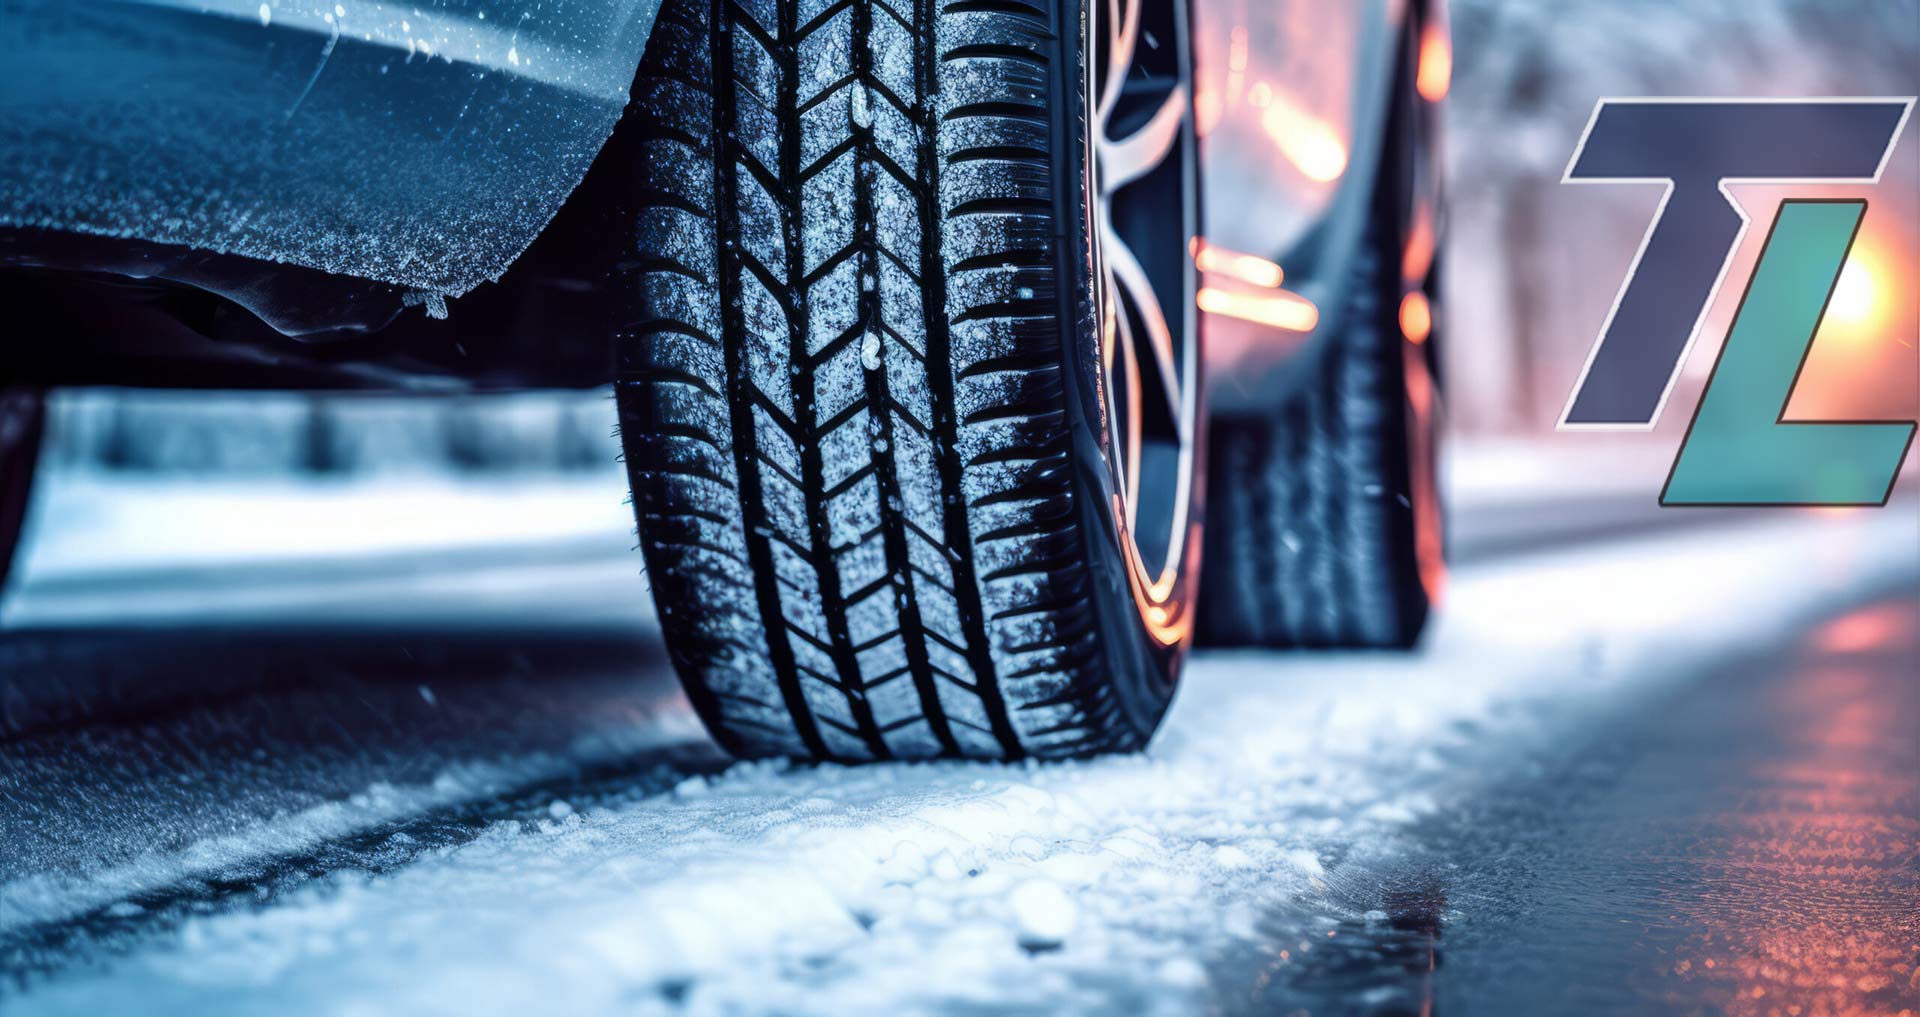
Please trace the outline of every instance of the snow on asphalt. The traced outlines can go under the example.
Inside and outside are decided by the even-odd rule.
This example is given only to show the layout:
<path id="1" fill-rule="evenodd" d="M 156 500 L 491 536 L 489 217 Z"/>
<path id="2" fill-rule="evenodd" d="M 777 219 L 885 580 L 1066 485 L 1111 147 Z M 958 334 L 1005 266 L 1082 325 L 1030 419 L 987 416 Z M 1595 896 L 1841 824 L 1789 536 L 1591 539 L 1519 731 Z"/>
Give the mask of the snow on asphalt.
<path id="1" fill-rule="evenodd" d="M 1192 1014 L 1209 998 L 1209 962 L 1251 948 L 1307 950 L 1337 923 L 1377 919 L 1368 890 L 1404 849 L 1409 828 L 1516 768 L 1535 750 L 1575 734 L 1596 710 L 1618 709 L 1730 648 L 1763 642 L 1821 605 L 1920 574 L 1920 536 L 1908 505 L 1881 513 L 1793 513 L 1716 534 L 1689 533 L 1491 565 L 1455 577 L 1445 614 L 1422 657 L 1210 655 L 1194 663 L 1164 732 L 1145 755 L 1054 765 L 937 764 L 802 768 L 753 763 L 637 800 L 554 802 L 537 818 L 496 823 L 468 843 L 432 850 L 391 874 L 338 873 L 266 906 L 197 916 L 126 957 L 59 977 L 10 1002 L 11 1014 L 131 1012 L 472 1014 L 493 1012 L 860 1013 L 954 1012 L 989 1006 L 1042 1013 L 1105 1010 Z M 433 789 L 389 788 L 385 804 L 412 793 L 430 802 Z M 1276 913 L 1294 916 L 1276 943 Z"/>

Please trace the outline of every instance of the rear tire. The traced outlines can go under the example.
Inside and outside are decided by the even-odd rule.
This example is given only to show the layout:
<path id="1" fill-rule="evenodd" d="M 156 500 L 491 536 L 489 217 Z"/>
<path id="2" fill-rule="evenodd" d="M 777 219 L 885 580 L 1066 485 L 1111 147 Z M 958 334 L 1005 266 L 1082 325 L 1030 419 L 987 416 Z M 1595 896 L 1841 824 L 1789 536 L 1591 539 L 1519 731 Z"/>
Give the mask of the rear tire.
<path id="1" fill-rule="evenodd" d="M 1433 156 L 1438 108 L 1420 97 L 1413 86 L 1421 24 L 1416 15 L 1405 35 L 1384 150 L 1389 154 L 1376 180 L 1369 221 L 1349 278 L 1341 333 L 1327 337 L 1309 376 L 1292 397 L 1269 413 L 1220 416 L 1213 421 L 1212 449 L 1223 483 L 1210 497 L 1209 542 L 1199 616 L 1201 645 L 1326 648 L 1409 648 L 1417 642 L 1444 584 L 1444 534 L 1438 487 L 1438 272 L 1432 252 L 1441 199 Z M 1422 317 L 1416 339 L 1402 331 L 1403 300 L 1417 300 Z M 1408 255 L 1410 239 L 1424 230 L 1425 258 Z"/>
<path id="2" fill-rule="evenodd" d="M 1182 501 L 1166 568 L 1143 581 L 1114 434 L 1108 426 L 1101 232 L 1097 222 L 1082 8 L 1072 0 L 948 4 L 931 0 L 670 0 L 660 12 L 625 128 L 641 135 L 633 318 L 617 340 L 617 400 L 643 550 L 669 650 L 696 710 L 719 742 L 736 755 L 833 759 L 1070 756 L 1142 746 L 1167 708 L 1188 642 L 1200 505 Z M 1198 427 L 1191 427 L 1182 483 L 1197 493 Z M 1191 115 L 1175 146 L 1191 178 Z M 1168 239 L 1185 265 L 1185 235 Z"/>
<path id="3" fill-rule="evenodd" d="M 1323 350 L 1317 372 L 1288 404 L 1268 415 L 1215 417 L 1211 445 L 1218 476 L 1236 478 L 1212 492 L 1200 633 L 1201 645 L 1327 648 L 1407 648 L 1416 642 L 1430 611 L 1434 593 L 1420 568 L 1416 473 L 1401 340 L 1393 312 L 1397 274 L 1377 243 L 1360 258 L 1347 311 L 1349 327 Z"/>
<path id="4" fill-rule="evenodd" d="M 0 596 L 4 596 L 10 568 L 16 556 L 23 531 L 44 430 L 44 396 L 40 390 L 17 387 L 0 387 Z"/>

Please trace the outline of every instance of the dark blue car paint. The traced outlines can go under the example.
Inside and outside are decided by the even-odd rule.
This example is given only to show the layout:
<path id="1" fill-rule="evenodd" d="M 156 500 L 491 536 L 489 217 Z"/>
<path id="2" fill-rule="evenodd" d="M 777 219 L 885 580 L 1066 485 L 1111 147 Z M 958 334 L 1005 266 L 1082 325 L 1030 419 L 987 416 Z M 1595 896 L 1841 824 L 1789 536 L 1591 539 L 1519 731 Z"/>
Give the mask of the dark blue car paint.
<path id="1" fill-rule="evenodd" d="M 0 152 L 0 226 L 172 244 L 456 296 L 501 275 L 544 227 L 581 179 L 619 119 L 660 0 L 419 0 L 406 4 L 301 0 L 0 0 Z"/>

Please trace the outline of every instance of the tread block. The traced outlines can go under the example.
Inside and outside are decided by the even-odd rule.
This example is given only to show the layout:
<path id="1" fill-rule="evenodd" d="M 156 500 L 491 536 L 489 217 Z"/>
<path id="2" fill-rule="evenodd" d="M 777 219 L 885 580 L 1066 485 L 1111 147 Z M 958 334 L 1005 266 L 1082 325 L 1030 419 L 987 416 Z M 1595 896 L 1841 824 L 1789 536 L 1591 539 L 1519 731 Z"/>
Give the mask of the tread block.
<path id="1" fill-rule="evenodd" d="M 902 109 L 893 99 L 911 93 L 895 93 L 892 97 L 876 90 L 869 95 L 866 106 L 872 124 L 870 134 L 877 158 L 886 160 L 885 172 L 896 179 L 903 176 L 909 180 L 917 181 L 923 178 L 920 148 L 922 130 L 911 115 L 915 111 Z"/>
<path id="2" fill-rule="evenodd" d="M 872 425 L 868 412 L 863 409 L 858 411 L 841 427 L 818 437 L 823 461 L 823 492 L 838 490 L 855 474 L 871 466 Z"/>
<path id="3" fill-rule="evenodd" d="M 807 288 L 809 334 L 808 339 L 808 356 L 817 358 L 824 348 L 840 339 L 861 323 L 860 297 L 862 292 L 861 258 L 850 256 L 841 260 Z"/>
<path id="4" fill-rule="evenodd" d="M 834 565 L 839 574 L 839 590 L 844 598 L 886 579 L 893 574 L 882 541 L 868 540 L 859 542 L 836 552 Z M 889 627 L 897 624 L 897 613 L 890 596 L 882 601 L 890 619 Z M 856 628 L 852 637 L 855 643 L 865 641 L 861 631 Z M 849 626 L 853 627 L 854 617 L 849 609 Z"/>
<path id="5" fill-rule="evenodd" d="M 736 164 L 734 175 L 737 231 L 730 232 L 730 239 L 774 277 L 783 277 L 787 270 L 783 237 L 788 223 L 789 213 L 762 185 L 759 179 L 743 164 Z"/>
<path id="6" fill-rule="evenodd" d="M 849 150 L 834 159 L 800 185 L 802 207 L 800 216 L 806 225 L 801 231 L 804 273 L 812 276 L 822 265 L 844 251 L 855 242 L 855 154 Z"/>
<path id="7" fill-rule="evenodd" d="M 857 482 L 851 490 L 836 499 L 828 521 L 831 545 L 837 551 L 862 543 L 869 534 L 881 525 L 880 501 L 876 479 L 870 475 Z"/>
<path id="8" fill-rule="evenodd" d="M 778 113 L 756 102 L 739 102 L 732 111 L 737 124 L 732 133 L 733 139 L 739 146 L 736 157 L 752 160 L 759 171 L 768 176 L 777 178 L 777 169 L 780 165 L 780 146 L 785 133 Z"/>
<path id="9" fill-rule="evenodd" d="M 842 85 L 846 79 L 854 74 L 853 51 L 857 44 L 854 29 L 854 4 L 822 22 L 814 23 L 799 40 L 795 59 L 797 66 L 797 97 L 800 107 L 810 105 L 821 94 Z"/>
<path id="10" fill-rule="evenodd" d="M 781 86 L 781 69 L 775 56 L 756 36 L 753 31 L 730 31 L 733 47 L 733 75 L 739 87 L 749 92 L 754 100 L 768 110 L 777 110 Z"/>
<path id="11" fill-rule="evenodd" d="M 867 402 L 867 375 L 862 358 L 862 344 L 865 336 L 857 336 L 815 366 L 812 373 L 812 427 L 818 430 Z M 855 454 L 856 465 L 863 465 L 867 456 Z M 880 440 L 876 433 L 872 444 L 877 448 Z M 872 412 L 869 406 L 862 416 Z"/>
<path id="12" fill-rule="evenodd" d="M 912 35 L 901 21 L 886 12 L 876 11 L 869 15 L 870 25 L 867 46 L 870 72 L 880 84 L 901 101 L 911 102 L 916 93 L 916 47 Z"/>

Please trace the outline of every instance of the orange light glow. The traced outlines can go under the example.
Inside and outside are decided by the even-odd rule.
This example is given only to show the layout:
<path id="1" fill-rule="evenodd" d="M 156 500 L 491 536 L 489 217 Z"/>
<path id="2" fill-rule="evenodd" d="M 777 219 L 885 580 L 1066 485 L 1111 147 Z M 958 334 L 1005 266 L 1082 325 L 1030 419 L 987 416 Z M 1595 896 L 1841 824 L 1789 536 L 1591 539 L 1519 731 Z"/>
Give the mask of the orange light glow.
<path id="1" fill-rule="evenodd" d="M 1453 65 L 1450 40 L 1444 28 L 1430 23 L 1423 29 L 1417 70 L 1416 89 L 1423 99 L 1436 103 L 1444 99 L 1449 90 Z"/>
<path id="2" fill-rule="evenodd" d="M 1920 345 L 1920 292 L 1908 281 L 1917 277 L 1914 234 L 1897 216 L 1877 207 L 1865 214 L 1859 234 L 1838 275 L 1801 373 L 1784 414 L 1788 421 L 1841 420 L 1920 420 L 1920 369 L 1914 348 Z M 1835 188 L 1811 192 L 1811 197 L 1870 197 L 1857 189 Z M 1743 203 L 1755 200 L 1743 195 Z"/>
<path id="3" fill-rule="evenodd" d="M 1424 361 L 1424 354 L 1409 347 L 1403 347 L 1405 364 L 1407 368 L 1405 380 L 1407 402 L 1416 417 L 1424 419 L 1431 416 L 1434 410 L 1434 398 L 1433 381 Z"/>
<path id="4" fill-rule="evenodd" d="M 1907 620 L 1897 607 L 1880 607 L 1859 610 L 1836 619 L 1821 627 L 1815 634 L 1814 642 L 1819 649 L 1828 653 L 1849 654 L 1866 652 L 1890 645 L 1899 637 Z"/>
<path id="5" fill-rule="evenodd" d="M 1217 246 L 1196 238 L 1195 257 L 1197 267 L 1204 273 L 1223 275 L 1242 282 L 1265 288 L 1275 288 L 1281 285 L 1285 275 L 1281 266 L 1267 259 Z"/>
<path id="6" fill-rule="evenodd" d="M 1399 310 L 1399 323 L 1404 336 L 1410 342 L 1416 344 L 1424 343 L 1431 333 L 1432 323 L 1431 306 L 1426 296 L 1418 291 L 1412 291 L 1404 297 Z"/>
<path id="7" fill-rule="evenodd" d="M 1141 574 L 1144 570 L 1138 555 L 1138 547 L 1129 536 L 1124 542 L 1130 566 L 1128 572 L 1129 584 L 1152 636 L 1163 645 L 1174 646 L 1187 641 L 1192 636 L 1194 620 L 1192 610 L 1183 610 L 1169 599 L 1178 576 L 1191 573 L 1198 563 L 1201 546 L 1199 524 L 1196 520 L 1190 527 L 1183 543 L 1185 558 L 1181 568 L 1169 568 L 1150 585 L 1146 585 Z M 1128 525 L 1127 507 L 1120 494 L 1116 493 L 1110 498 L 1114 522 L 1124 533 Z"/>
<path id="8" fill-rule="evenodd" d="M 1301 332 L 1311 331 L 1318 323 L 1318 311 L 1313 303 L 1298 295 L 1282 291 L 1271 294 L 1249 295 L 1211 287 L 1200 289 L 1197 299 L 1198 308 L 1208 313 L 1218 314 L 1288 331 Z"/>
<path id="9" fill-rule="evenodd" d="M 1349 155 L 1346 143 L 1333 126 L 1305 112 L 1279 95 L 1275 95 L 1262 116 L 1261 125 L 1286 158 L 1308 179 L 1324 183 L 1338 179 L 1347 168 Z"/>
<path id="10" fill-rule="evenodd" d="M 1444 546 L 1444 530 L 1437 473 L 1437 457 L 1432 444 L 1435 435 L 1436 397 L 1424 350 L 1408 344 L 1402 348 L 1408 403 L 1412 413 L 1408 423 L 1409 447 L 1416 467 L 1412 472 L 1411 497 L 1415 526 L 1415 552 L 1419 578 L 1431 604 L 1437 606 L 1442 600 L 1448 577 Z"/>
<path id="11" fill-rule="evenodd" d="M 1861 325 L 1870 322 L 1875 316 L 1877 289 L 1876 274 L 1868 258 L 1862 254 L 1856 254 L 1846 262 L 1837 280 L 1828 305 L 1825 320 L 1848 325 Z"/>
<path id="12" fill-rule="evenodd" d="M 1432 210 L 1424 201 L 1415 208 L 1414 222 L 1403 257 L 1403 278 L 1406 283 L 1416 285 L 1424 282 L 1432 266 L 1436 250 L 1436 241 Z"/>

